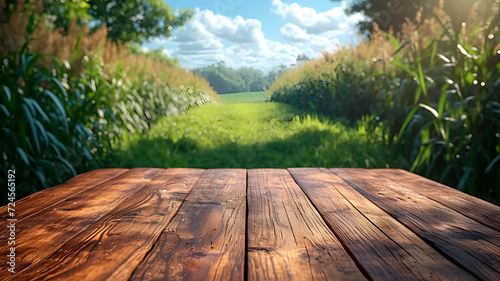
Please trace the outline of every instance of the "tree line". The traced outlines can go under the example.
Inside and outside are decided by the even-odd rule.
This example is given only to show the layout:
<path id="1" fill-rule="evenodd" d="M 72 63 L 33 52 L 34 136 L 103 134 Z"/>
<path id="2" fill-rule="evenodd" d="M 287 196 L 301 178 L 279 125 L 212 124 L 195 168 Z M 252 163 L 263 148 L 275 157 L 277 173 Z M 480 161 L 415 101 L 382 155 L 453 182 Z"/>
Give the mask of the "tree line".
<path id="1" fill-rule="evenodd" d="M 264 91 L 279 77 L 289 69 L 284 64 L 274 68 L 266 74 L 261 70 L 250 67 L 242 67 L 238 69 L 234 69 L 226 65 L 224 61 L 219 62 L 202 68 L 193 69 L 193 72 L 198 74 L 205 78 L 216 92 L 220 94 L 240 92 L 245 92 Z"/>

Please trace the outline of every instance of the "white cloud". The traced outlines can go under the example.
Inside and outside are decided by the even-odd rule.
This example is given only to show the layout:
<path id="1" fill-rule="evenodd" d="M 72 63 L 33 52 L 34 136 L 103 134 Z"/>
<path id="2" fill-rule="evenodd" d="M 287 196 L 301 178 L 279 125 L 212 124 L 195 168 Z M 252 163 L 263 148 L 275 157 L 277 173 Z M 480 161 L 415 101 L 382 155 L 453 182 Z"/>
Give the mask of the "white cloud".
<path id="1" fill-rule="evenodd" d="M 306 7 L 302 7 L 296 3 L 288 4 L 284 3 L 280 0 L 273 0 L 271 3 L 273 8 L 270 10 L 287 21 L 305 30 L 310 34 L 320 34 L 334 30 L 340 31 L 347 34 L 354 34 L 357 32 L 356 23 L 363 17 L 359 14 L 347 16 L 344 11 L 346 6 L 345 2 L 341 7 L 335 7 L 328 11 L 319 13 L 314 9 Z"/>
<path id="2" fill-rule="evenodd" d="M 250 19 L 246 20 L 239 16 L 232 18 L 216 14 L 209 10 L 202 10 L 196 9 L 194 18 L 186 24 L 183 32 L 181 32 L 175 37 L 174 41 L 179 42 L 189 42 L 206 39 L 212 39 L 214 38 L 225 39 L 231 42 L 238 43 L 256 42 L 263 39 L 264 36 L 261 30 L 262 25 L 260 21 L 255 19 Z"/>
<path id="3" fill-rule="evenodd" d="M 202 10 L 196 9 L 194 18 L 184 26 L 183 31 L 179 32 L 174 36 L 173 41 L 176 45 L 176 49 L 169 53 L 173 56 L 179 58 L 183 66 L 191 68 L 201 67 L 213 63 L 224 60 L 228 66 L 238 68 L 242 66 L 251 66 L 259 68 L 263 67 L 270 67 L 281 64 L 291 64 L 295 62 L 296 56 L 303 52 L 298 48 L 288 44 L 265 39 L 262 30 L 262 25 L 260 21 L 255 19 L 245 19 L 240 16 L 232 18 L 214 13 L 209 10 Z"/>
<path id="4" fill-rule="evenodd" d="M 190 42 L 183 42 L 178 45 L 179 49 L 182 50 L 218 50 L 223 48 L 224 44 L 218 40 L 213 38 L 205 40 L 198 40 Z"/>
<path id="5" fill-rule="evenodd" d="M 264 36 L 261 30 L 262 25 L 259 20 L 253 19 L 244 20 L 241 16 L 237 16 L 233 19 L 227 17 L 222 15 L 215 15 L 211 10 L 205 10 L 198 13 L 197 21 L 204 26 L 206 31 L 214 35 L 228 40 L 231 42 L 240 43 L 255 42 L 263 39 Z"/>
<path id="6" fill-rule="evenodd" d="M 290 42 L 305 42 L 309 41 L 311 36 L 307 34 L 306 30 L 303 29 L 294 24 L 288 23 L 287 22 L 280 30 L 282 34 L 285 39 L 286 40 Z"/>
<path id="7" fill-rule="evenodd" d="M 198 68 L 223 60 L 228 66 L 236 68 L 243 66 L 268 69 L 281 64 L 288 65 L 295 64 L 297 55 L 304 53 L 311 58 L 318 56 L 325 49 L 332 51 L 338 48 L 339 44 L 337 37 L 350 33 L 355 33 L 355 18 L 344 15 L 343 8 L 335 8 L 328 11 L 319 13 L 314 9 L 302 7 L 295 3 L 287 5 L 280 0 L 272 0 L 273 12 L 284 18 L 286 23 L 279 29 L 284 40 L 278 41 L 270 40 L 264 36 L 261 20 L 253 19 L 245 19 L 241 16 L 229 17 L 215 13 L 210 10 L 201 10 L 196 7 L 193 19 L 186 23 L 181 31 L 174 31 L 174 35 L 164 41 L 169 50 L 166 54 L 179 59 L 182 66 L 188 68 Z M 153 43 L 161 44 L 160 39 Z"/>
<path id="8" fill-rule="evenodd" d="M 289 4 L 284 3 L 280 0 L 273 0 L 271 3 L 272 7 L 270 11 L 282 17 L 286 22 L 280 30 L 283 37 L 289 44 L 299 47 L 304 53 L 310 57 L 318 57 L 324 50 L 332 52 L 338 49 L 340 45 L 339 36 L 352 35 L 358 34 L 356 24 L 362 17 L 359 13 L 349 16 L 344 13 L 346 5 L 345 1 L 341 7 L 335 7 L 325 12 L 318 12 L 312 8 L 302 7 L 296 3 Z"/>

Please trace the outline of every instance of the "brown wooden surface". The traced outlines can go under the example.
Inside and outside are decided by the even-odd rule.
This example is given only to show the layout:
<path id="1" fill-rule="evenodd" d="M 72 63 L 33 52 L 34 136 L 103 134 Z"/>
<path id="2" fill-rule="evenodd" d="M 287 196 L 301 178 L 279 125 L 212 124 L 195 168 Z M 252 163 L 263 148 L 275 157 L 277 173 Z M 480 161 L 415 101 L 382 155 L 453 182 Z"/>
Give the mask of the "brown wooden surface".
<path id="1" fill-rule="evenodd" d="M 377 172 L 361 169 L 333 169 L 333 171 L 345 180 L 349 181 L 356 190 L 421 237 L 437 249 L 444 253 L 456 263 L 470 271 L 476 276 L 484 280 L 500 280 L 500 232 L 479 223 L 454 211 L 407 188 L 398 183 L 380 176 Z"/>
<path id="2" fill-rule="evenodd" d="M 147 257 L 138 267 L 130 280 L 243 280 L 244 276 L 245 248 L 246 194 L 246 170 L 240 169 L 232 169 L 220 170 L 214 169 L 206 172 L 195 185 L 177 214 L 164 231 Z"/>
<path id="3" fill-rule="evenodd" d="M 122 202 L 93 225 L 70 240 L 56 252 L 43 261 L 16 277 L 16 280 L 82 280 L 86 279 L 99 280 L 107 279 L 114 280 L 127 280 L 131 275 L 134 269 L 145 256 L 177 211 L 191 189 L 204 170 L 184 169 L 168 169 L 157 175 L 146 185 L 126 198 Z"/>
<path id="4" fill-rule="evenodd" d="M 127 169 L 99 169 L 75 176 L 66 182 L 60 185 L 52 187 L 30 195 L 16 202 L 15 214 L 18 221 L 37 213 L 71 196 L 84 191 L 111 179 L 127 171 Z M 7 213 L 7 206 L 0 207 L 0 216 L 3 222 L 8 218 Z M 31 202 L 28 204 L 24 204 L 24 202 Z"/>
<path id="5" fill-rule="evenodd" d="M 376 276 L 383 280 L 397 280 L 430 279 L 435 278 L 444 279 L 469 278 L 468 274 L 447 260 L 423 241 L 416 235 L 353 189 L 340 178 L 326 169 L 320 168 L 295 168 L 297 169 L 288 169 L 299 185 L 309 197 L 330 227 L 351 252 L 353 256 L 365 271 L 371 276 Z"/>
<path id="6" fill-rule="evenodd" d="M 0 280 L 290 280 L 500 280 L 500 207 L 404 171 L 388 169 L 381 170 L 312 168 L 247 170 L 243 169 L 167 169 L 138 168 L 134 169 L 103 169 L 80 175 L 61 185 L 34 194 L 16 203 L 16 274 L 11 274 L 5 261 L 9 248 L 6 241 L 11 232 L 5 227 L 0 228 L 0 239 L 5 242 L 0 248 Z M 6 221 L 6 206 L 0 215 Z"/>
<path id="7" fill-rule="evenodd" d="M 308 199 L 304 193 L 286 170 L 259 170 L 248 170 L 248 219 L 247 223 L 248 233 L 247 239 L 248 259 L 248 280 L 255 280 L 319 280 L 323 279 L 334 280 L 366 280 L 366 279 Z"/>
<path id="8" fill-rule="evenodd" d="M 490 227 L 500 231 L 500 208 L 490 203 L 473 196 L 467 194 L 455 189 L 403 170 L 385 169 L 378 169 L 373 171 L 399 184 L 402 186 L 439 203 L 462 214 Z"/>
<path id="9" fill-rule="evenodd" d="M 100 218 L 113 209 L 122 199 L 147 183 L 162 170 L 158 169 L 133 169 L 111 180 L 70 197 L 40 212 L 35 216 L 31 216 L 16 223 L 16 246 L 17 256 L 16 271 L 19 272 L 43 260 L 63 246 L 67 241 L 94 224 Z M 0 276 L 9 276 L 7 264 L 3 262 L 0 268 Z M 2 247 L 1 256 L 5 257 L 8 252 L 7 247 Z"/>

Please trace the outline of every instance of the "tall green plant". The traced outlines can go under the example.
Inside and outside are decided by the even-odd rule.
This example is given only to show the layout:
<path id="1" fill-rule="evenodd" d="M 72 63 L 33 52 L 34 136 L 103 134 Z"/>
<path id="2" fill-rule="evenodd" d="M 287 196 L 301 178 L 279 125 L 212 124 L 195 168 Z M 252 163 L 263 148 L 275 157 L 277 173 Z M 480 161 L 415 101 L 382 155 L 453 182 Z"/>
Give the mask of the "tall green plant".
<path id="1" fill-rule="evenodd" d="M 399 134 L 400 141 L 413 141 L 411 146 L 415 149 L 412 170 L 434 179 L 442 181 L 468 193 L 495 201 L 500 201 L 500 135 L 500 65 L 497 60 L 500 53 L 495 49 L 500 41 L 498 29 L 487 27 L 483 46 L 475 46 L 462 36 L 443 36 L 440 40 L 435 40 L 420 53 L 413 49 L 412 54 L 417 63 L 397 59 L 395 65 L 414 78 L 417 88 L 413 102 L 408 104 L 409 112 Z M 498 13 L 489 25 L 498 25 Z M 472 28 L 471 33 L 480 32 L 478 28 Z M 478 34 L 467 34 L 471 38 L 475 38 Z M 451 28 L 444 34 L 453 34 Z M 458 42 L 452 38 L 458 38 Z"/>
<path id="2" fill-rule="evenodd" d="M 69 136 L 70 132 L 67 111 L 68 104 L 66 99 L 68 95 L 66 89 L 62 86 L 60 81 L 45 71 L 35 66 L 37 55 L 30 52 L 26 44 L 20 52 L 9 56 L 3 59 L 0 71 L 2 78 L 2 85 L 0 89 L 0 96 L 2 144 L 2 173 L 6 173 L 9 168 L 17 168 L 19 186 L 23 187 L 17 189 L 21 197 L 42 187 L 47 187 L 57 181 L 62 181 L 66 175 L 75 175 L 76 171 L 67 159 L 68 149 L 60 140 Z M 6 174 L 1 180 L 7 179 Z"/>

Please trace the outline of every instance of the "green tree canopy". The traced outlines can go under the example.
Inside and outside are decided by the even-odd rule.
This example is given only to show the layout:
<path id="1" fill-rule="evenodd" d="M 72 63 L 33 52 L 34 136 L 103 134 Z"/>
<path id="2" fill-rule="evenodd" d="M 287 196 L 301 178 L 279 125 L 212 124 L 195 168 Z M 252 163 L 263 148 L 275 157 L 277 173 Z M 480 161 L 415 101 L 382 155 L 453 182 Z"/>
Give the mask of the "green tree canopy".
<path id="1" fill-rule="evenodd" d="M 373 23 L 377 23 L 380 29 L 387 32 L 392 29 L 395 32 L 399 32 L 407 19 L 415 22 L 415 18 L 418 11 L 422 10 L 422 18 L 429 16 L 433 13 L 433 9 L 439 4 L 440 0 L 359 0 L 353 2 L 346 12 L 350 14 L 361 12 L 368 18 L 366 20 L 359 22 L 358 27 L 363 34 L 368 35 L 373 31 Z M 451 22 L 456 35 L 461 27 L 462 22 L 466 20 L 474 3 L 479 2 L 479 8 L 481 13 L 488 14 L 494 2 L 499 0 L 444 0 L 444 11 L 450 16 Z M 331 0 L 334 1 L 341 1 L 339 0 Z"/>
<path id="2" fill-rule="evenodd" d="M 438 0 L 362 0 L 358 1 L 354 1 L 352 5 L 347 9 L 347 13 L 350 14 L 361 12 L 367 17 L 367 19 L 358 23 L 358 27 L 363 34 L 368 35 L 373 31 L 373 23 L 377 23 L 380 29 L 387 32 L 391 29 L 396 32 L 400 31 L 405 20 L 407 18 L 411 20 L 415 18 L 416 13 L 420 9 L 422 2 L 434 2 Z M 331 0 L 334 1 L 341 1 L 339 0 Z"/>
<path id="3" fill-rule="evenodd" d="M 271 83 L 275 81 L 275 79 L 283 74 L 287 70 L 286 66 L 282 65 L 270 71 L 267 76 L 259 69 L 248 67 L 242 67 L 236 70 L 227 66 L 223 61 L 211 65 L 193 70 L 193 72 L 201 75 L 209 82 L 212 88 L 220 94 L 239 92 L 258 91 L 262 91 L 269 87 Z"/>
<path id="4" fill-rule="evenodd" d="M 50 0 L 44 0 L 44 12 L 57 28 L 67 29 L 72 21 L 75 20 L 77 24 L 85 24 L 90 22 L 92 27 L 97 28 L 104 24 L 107 26 L 108 36 L 112 41 L 135 42 L 141 42 L 146 39 L 154 37 L 170 36 L 173 28 L 182 25 L 193 16 L 194 12 L 190 9 L 180 10 L 178 14 L 174 15 L 171 7 L 162 0 Z"/>
<path id="5" fill-rule="evenodd" d="M 88 2 L 83 0 L 67 0 L 63 1 L 59 0 L 43 0 L 43 13 L 47 15 L 48 20 L 53 23 L 55 27 L 60 28 L 67 30 L 73 20 L 75 24 L 80 26 L 87 24 L 92 18 L 88 13 L 90 6 Z"/>

